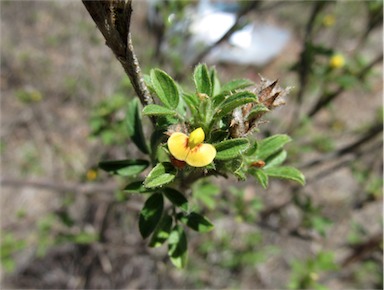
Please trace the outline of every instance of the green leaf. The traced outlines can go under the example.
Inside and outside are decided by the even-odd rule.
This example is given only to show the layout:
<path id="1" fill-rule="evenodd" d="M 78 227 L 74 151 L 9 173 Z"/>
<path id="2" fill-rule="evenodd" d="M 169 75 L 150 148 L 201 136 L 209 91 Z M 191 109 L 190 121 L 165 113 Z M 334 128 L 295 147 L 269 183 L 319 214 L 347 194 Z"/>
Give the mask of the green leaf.
<path id="1" fill-rule="evenodd" d="M 238 89 L 242 89 L 251 86 L 255 85 L 253 84 L 255 83 L 250 80 L 246 79 L 236 79 L 238 80 L 233 80 L 225 84 L 221 89 L 221 93 L 226 93 L 231 92 Z"/>
<path id="2" fill-rule="evenodd" d="M 227 98 L 220 104 L 216 110 L 216 114 L 215 115 L 216 118 L 220 118 L 224 116 L 232 111 L 236 108 L 245 104 L 258 101 L 256 95 L 250 92 L 246 91 L 237 93 L 231 95 Z"/>
<path id="3" fill-rule="evenodd" d="M 217 153 L 215 158 L 219 160 L 226 160 L 234 158 L 241 154 L 244 151 L 248 148 L 250 144 L 248 140 L 249 139 L 241 138 L 237 138 L 235 139 L 231 139 L 223 141 L 214 145 L 216 149 Z"/>
<path id="4" fill-rule="evenodd" d="M 250 146 L 244 153 L 245 156 L 250 156 L 248 157 L 255 155 L 257 152 L 258 147 L 258 143 L 255 141 L 254 143 L 250 145 Z"/>
<path id="5" fill-rule="evenodd" d="M 258 104 L 254 106 L 253 107 L 246 117 L 246 120 L 251 120 L 251 119 L 256 117 L 260 115 L 270 111 L 267 107 L 262 104 Z"/>
<path id="6" fill-rule="evenodd" d="M 127 110 L 126 120 L 125 120 L 129 137 L 130 137 L 135 144 L 144 154 L 148 154 L 149 151 L 143 131 L 143 127 L 142 122 L 140 111 L 139 102 L 138 98 L 135 98 L 129 102 Z"/>
<path id="7" fill-rule="evenodd" d="M 157 115 L 155 116 L 162 115 L 176 115 L 176 112 L 173 110 L 166 108 L 165 107 L 153 104 L 150 104 L 146 106 L 145 107 L 143 110 L 143 114 L 146 115 Z"/>
<path id="8" fill-rule="evenodd" d="M 168 254 L 172 263 L 178 268 L 184 268 L 187 262 L 187 258 L 188 254 L 187 249 L 187 238 L 184 230 L 180 225 L 176 225 L 172 230 L 169 236 L 168 241 Z"/>
<path id="9" fill-rule="evenodd" d="M 140 213 L 139 222 L 139 229 L 143 239 L 147 238 L 154 230 L 159 222 L 163 211 L 163 197 L 160 193 L 155 193 L 148 198 L 145 203 Z"/>
<path id="10" fill-rule="evenodd" d="M 188 201 L 182 193 L 172 188 L 167 187 L 163 189 L 163 192 L 167 198 L 171 201 L 171 203 L 185 211 L 188 211 Z"/>
<path id="11" fill-rule="evenodd" d="M 177 86 L 175 82 L 168 74 L 161 70 L 157 69 L 152 69 L 150 73 L 151 78 L 151 82 L 156 93 L 158 97 L 165 106 L 171 109 L 176 109 L 179 102 L 179 91 Z"/>
<path id="12" fill-rule="evenodd" d="M 257 154 L 256 159 L 261 160 L 265 160 L 270 156 L 278 151 L 282 149 L 285 144 L 291 141 L 291 138 L 287 135 L 282 134 L 278 134 L 264 139 L 259 142 L 258 143 L 258 150 Z"/>
<path id="13" fill-rule="evenodd" d="M 305 178 L 303 174 L 297 169 L 292 167 L 286 166 L 282 166 L 280 167 L 273 167 L 264 169 L 264 173 L 270 176 L 279 178 L 288 179 L 295 181 L 303 185 L 305 184 Z"/>
<path id="14" fill-rule="evenodd" d="M 262 168 L 264 169 L 280 165 L 285 161 L 287 157 L 287 153 L 285 150 L 281 150 L 267 158 L 265 161 L 266 165 Z"/>
<path id="15" fill-rule="evenodd" d="M 144 186 L 148 188 L 151 188 L 158 187 L 171 182 L 175 177 L 177 172 L 175 168 L 173 167 L 171 163 L 167 162 L 163 162 L 156 165 L 151 171 L 147 177 L 144 182 Z"/>
<path id="16" fill-rule="evenodd" d="M 150 247 L 154 247 L 155 248 L 161 246 L 168 238 L 170 234 L 172 226 L 172 221 L 173 223 L 172 217 L 166 214 L 161 219 L 151 238 L 149 245 Z"/>
<path id="17" fill-rule="evenodd" d="M 210 76 L 212 87 L 212 96 L 214 96 L 220 93 L 221 89 L 221 87 L 219 79 L 217 75 L 217 72 L 215 68 L 213 66 L 210 71 Z"/>
<path id="18" fill-rule="evenodd" d="M 105 161 L 99 162 L 98 167 L 112 174 L 116 174 L 122 176 L 133 176 L 137 175 L 143 171 L 149 166 L 149 162 L 146 160 L 115 160 L 111 161 Z"/>
<path id="19" fill-rule="evenodd" d="M 249 173 L 253 175 L 257 180 L 261 186 L 265 189 L 268 187 L 268 175 L 261 169 L 250 168 Z"/>
<path id="20" fill-rule="evenodd" d="M 198 112 L 197 107 L 198 109 L 199 102 L 198 97 L 194 94 L 183 94 L 183 96 L 182 96 L 184 101 L 188 106 L 191 112 L 192 116 L 196 116 Z"/>
<path id="21" fill-rule="evenodd" d="M 145 187 L 144 187 L 142 179 L 141 181 L 136 181 L 129 184 L 123 189 L 124 192 L 131 193 L 138 193 L 140 194 L 152 192 L 153 191 L 149 189 Z"/>
<path id="22" fill-rule="evenodd" d="M 200 64 L 196 66 L 193 76 L 197 92 L 206 94 L 211 97 L 212 95 L 212 85 L 209 72 L 206 65 L 204 64 Z"/>
<path id="23" fill-rule="evenodd" d="M 208 232 L 212 230 L 213 230 L 214 226 L 207 218 L 201 215 L 194 212 L 189 213 L 191 214 L 185 215 L 182 214 L 178 216 L 178 219 L 192 229 L 198 232 Z"/>
<path id="24" fill-rule="evenodd" d="M 81 233 L 76 234 L 72 237 L 71 238 L 72 241 L 77 244 L 81 244 L 85 245 L 87 244 L 91 244 L 97 241 L 98 241 L 99 238 L 97 234 L 95 233 L 79 232 Z"/>

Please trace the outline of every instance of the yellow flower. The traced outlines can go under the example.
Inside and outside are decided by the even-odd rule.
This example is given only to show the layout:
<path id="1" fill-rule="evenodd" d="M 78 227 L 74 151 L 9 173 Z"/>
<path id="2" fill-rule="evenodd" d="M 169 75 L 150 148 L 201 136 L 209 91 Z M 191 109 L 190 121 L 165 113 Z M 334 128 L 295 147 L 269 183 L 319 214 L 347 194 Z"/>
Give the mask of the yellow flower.
<path id="1" fill-rule="evenodd" d="M 86 177 L 88 181 L 92 181 L 96 179 L 97 177 L 97 171 L 93 169 L 89 169 L 86 174 Z"/>
<path id="2" fill-rule="evenodd" d="M 330 27 L 334 25 L 335 21 L 335 17 L 332 15 L 325 15 L 322 21 L 323 25 L 327 27 Z"/>
<path id="3" fill-rule="evenodd" d="M 184 161 L 189 165 L 195 167 L 202 167 L 207 165 L 212 162 L 216 155 L 216 150 L 214 146 L 210 144 L 203 143 L 205 136 L 204 132 L 202 128 L 198 128 L 191 133 L 189 137 L 181 132 L 176 132 L 171 135 L 167 142 L 170 153 L 174 156 L 177 160 Z"/>
<path id="4" fill-rule="evenodd" d="M 331 68 L 336 69 L 343 67 L 345 63 L 345 59 L 343 55 L 339 54 L 334 54 L 330 59 L 329 64 Z"/>

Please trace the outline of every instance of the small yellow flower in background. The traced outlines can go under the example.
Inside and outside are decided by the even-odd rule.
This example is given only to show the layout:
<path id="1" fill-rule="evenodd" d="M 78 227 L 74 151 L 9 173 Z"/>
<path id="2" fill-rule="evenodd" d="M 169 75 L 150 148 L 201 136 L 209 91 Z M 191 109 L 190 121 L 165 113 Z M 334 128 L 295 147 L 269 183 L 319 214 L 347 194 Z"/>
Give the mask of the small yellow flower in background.
<path id="1" fill-rule="evenodd" d="M 93 169 L 89 169 L 86 174 L 86 179 L 89 181 L 94 181 L 97 177 L 98 173 L 97 175 L 97 171 Z"/>
<path id="2" fill-rule="evenodd" d="M 336 54 L 331 57 L 329 62 L 329 66 L 334 69 L 342 68 L 345 64 L 345 59 L 343 55 L 339 54 Z"/>
<path id="3" fill-rule="evenodd" d="M 168 146 L 170 152 L 177 160 L 184 161 L 189 165 L 195 167 L 204 167 L 212 162 L 216 155 L 216 150 L 214 146 L 210 144 L 203 143 L 205 138 L 205 134 L 202 128 L 198 128 L 191 133 L 189 137 L 181 132 L 176 132 L 171 135 L 167 142 Z"/>
<path id="4" fill-rule="evenodd" d="M 332 15 L 328 14 L 323 17 L 322 22 L 324 26 L 329 27 L 333 26 L 335 23 L 335 17 Z"/>

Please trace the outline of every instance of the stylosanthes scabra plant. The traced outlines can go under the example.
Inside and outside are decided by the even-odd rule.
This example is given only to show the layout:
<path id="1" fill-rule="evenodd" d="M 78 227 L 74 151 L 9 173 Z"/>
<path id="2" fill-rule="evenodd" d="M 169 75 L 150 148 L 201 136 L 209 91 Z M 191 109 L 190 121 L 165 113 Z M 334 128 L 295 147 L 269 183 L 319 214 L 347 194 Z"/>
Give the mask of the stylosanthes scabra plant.
<path id="1" fill-rule="evenodd" d="M 281 88 L 276 81 L 272 82 L 263 78 L 258 85 L 247 79 L 233 80 L 225 84 L 220 84 L 216 70 L 199 63 L 193 73 L 195 90 L 191 92 L 186 91 L 165 72 L 159 69 L 152 69 L 145 80 L 155 102 L 141 108 L 138 99 L 130 100 L 127 125 L 129 136 L 133 142 L 147 158 L 143 159 L 131 159 L 99 162 L 99 167 L 109 173 L 134 178 L 123 190 L 126 194 L 136 193 L 148 196 L 139 216 L 139 230 L 144 239 L 149 238 L 149 247 L 157 247 L 167 244 L 169 258 L 175 266 L 181 268 L 187 263 L 187 238 L 186 227 L 201 233 L 211 231 L 214 227 L 213 223 L 201 214 L 193 210 L 194 206 L 190 205 L 188 200 L 193 184 L 200 179 L 212 176 L 220 176 L 226 178 L 232 175 L 239 180 L 245 180 L 249 177 L 255 178 L 263 187 L 267 188 L 270 177 L 290 179 L 303 185 L 305 181 L 303 174 L 295 168 L 282 165 L 288 155 L 283 146 L 292 140 L 290 136 L 280 134 L 259 140 L 255 134 L 265 114 L 284 103 L 284 98 L 290 90 Z M 142 120 L 143 116 L 148 116 L 153 121 L 154 127 L 150 138 L 145 138 Z M 150 172 L 143 176 L 145 170 Z"/>

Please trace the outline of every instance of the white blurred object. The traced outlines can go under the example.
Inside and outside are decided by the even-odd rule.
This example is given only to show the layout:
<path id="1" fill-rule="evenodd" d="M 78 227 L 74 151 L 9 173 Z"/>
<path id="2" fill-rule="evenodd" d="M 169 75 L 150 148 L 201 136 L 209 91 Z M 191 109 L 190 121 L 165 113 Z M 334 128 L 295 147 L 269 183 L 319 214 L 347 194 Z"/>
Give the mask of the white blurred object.
<path id="1" fill-rule="evenodd" d="M 260 24 L 254 23 L 235 33 L 232 36 L 229 40 L 230 45 L 224 44 L 217 46 L 210 52 L 206 59 L 207 61 L 212 63 L 221 62 L 225 62 L 243 64 L 251 64 L 261 66 L 266 64 L 282 52 L 283 49 L 290 37 L 290 33 L 286 30 L 266 24 Z"/>
<path id="2" fill-rule="evenodd" d="M 243 64 L 250 64 L 260 66 L 264 65 L 270 61 L 280 53 L 290 38 L 290 34 L 288 30 L 267 24 L 256 23 L 252 23 L 233 33 L 226 44 L 221 44 L 215 47 L 207 56 L 205 60 L 210 63 L 225 62 Z M 195 48 L 202 44 L 207 46 L 211 45 L 221 38 L 233 25 L 236 19 L 236 11 L 228 12 L 221 3 L 221 7 L 211 4 L 209 0 L 201 0 L 197 8 L 197 12 L 195 13 L 190 26 L 190 33 L 193 35 L 190 41 L 190 45 Z M 190 57 L 192 61 L 193 56 Z"/>

